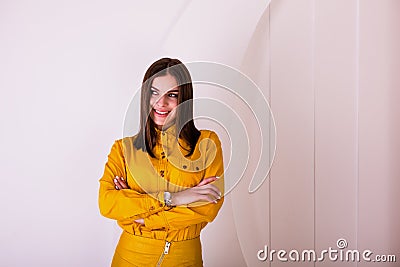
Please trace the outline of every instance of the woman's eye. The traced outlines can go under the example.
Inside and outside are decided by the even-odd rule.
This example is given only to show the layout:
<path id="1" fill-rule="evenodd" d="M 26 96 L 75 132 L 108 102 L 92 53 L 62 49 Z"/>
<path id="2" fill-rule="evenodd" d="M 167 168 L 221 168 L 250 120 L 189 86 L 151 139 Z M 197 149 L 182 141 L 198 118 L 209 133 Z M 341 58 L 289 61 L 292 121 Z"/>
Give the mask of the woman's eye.
<path id="1" fill-rule="evenodd" d="M 154 90 L 151 90 L 151 94 L 154 95 L 158 95 L 158 92 Z"/>
<path id="2" fill-rule="evenodd" d="M 170 97 L 177 98 L 178 96 L 179 95 L 175 93 L 171 93 L 167 95 Z"/>

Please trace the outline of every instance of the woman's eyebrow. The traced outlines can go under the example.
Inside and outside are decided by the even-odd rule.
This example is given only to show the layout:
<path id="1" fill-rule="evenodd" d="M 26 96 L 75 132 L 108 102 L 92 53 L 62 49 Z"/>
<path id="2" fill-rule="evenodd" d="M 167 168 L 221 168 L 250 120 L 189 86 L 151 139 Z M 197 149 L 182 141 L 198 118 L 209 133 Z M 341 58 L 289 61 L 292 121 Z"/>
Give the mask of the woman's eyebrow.
<path id="1" fill-rule="evenodd" d="M 179 93 L 179 90 L 174 88 L 175 89 L 172 89 L 166 92 L 167 93 L 173 93 L 171 92 L 175 93 Z M 160 90 L 153 86 L 151 86 L 151 89 L 153 89 L 159 92 Z"/>

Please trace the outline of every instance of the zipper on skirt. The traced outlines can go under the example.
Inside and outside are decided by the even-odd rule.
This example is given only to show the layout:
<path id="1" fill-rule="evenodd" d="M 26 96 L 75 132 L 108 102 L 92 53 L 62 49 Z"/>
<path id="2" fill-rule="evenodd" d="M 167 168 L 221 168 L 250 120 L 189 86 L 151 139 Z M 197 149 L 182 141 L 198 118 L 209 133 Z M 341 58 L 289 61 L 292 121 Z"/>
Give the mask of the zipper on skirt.
<path id="1" fill-rule="evenodd" d="M 170 249 L 171 242 L 166 241 L 164 248 L 164 250 L 159 259 L 159 262 L 158 260 L 157 266 L 161 266 L 161 264 L 165 255 L 169 253 L 169 249 Z"/>

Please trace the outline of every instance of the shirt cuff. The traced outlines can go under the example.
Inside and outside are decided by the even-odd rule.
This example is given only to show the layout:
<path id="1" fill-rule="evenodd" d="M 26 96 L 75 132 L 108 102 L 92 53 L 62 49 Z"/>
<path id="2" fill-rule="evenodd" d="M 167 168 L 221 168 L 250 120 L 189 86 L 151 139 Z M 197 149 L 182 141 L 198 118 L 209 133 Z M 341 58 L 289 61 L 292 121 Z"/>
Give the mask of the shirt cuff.
<path id="1" fill-rule="evenodd" d="M 165 207 L 164 196 L 164 192 L 157 192 L 159 193 L 150 194 L 148 195 L 147 202 L 147 208 L 148 212 L 153 213 L 158 211 L 164 208 Z"/>

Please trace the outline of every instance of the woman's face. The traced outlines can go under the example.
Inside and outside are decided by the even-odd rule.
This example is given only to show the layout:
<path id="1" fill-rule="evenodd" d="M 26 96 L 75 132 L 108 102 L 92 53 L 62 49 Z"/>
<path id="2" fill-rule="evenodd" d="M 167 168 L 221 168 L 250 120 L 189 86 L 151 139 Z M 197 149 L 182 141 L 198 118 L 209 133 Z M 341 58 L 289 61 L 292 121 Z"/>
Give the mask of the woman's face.
<path id="1" fill-rule="evenodd" d="M 176 116 L 176 109 L 175 109 L 178 105 L 178 95 L 179 91 L 176 79 L 172 75 L 168 74 L 163 76 L 156 77 L 153 81 L 151 88 L 150 107 L 152 108 L 150 112 L 150 116 L 160 130 L 163 126 L 167 126 L 167 127 L 173 123 Z"/>

